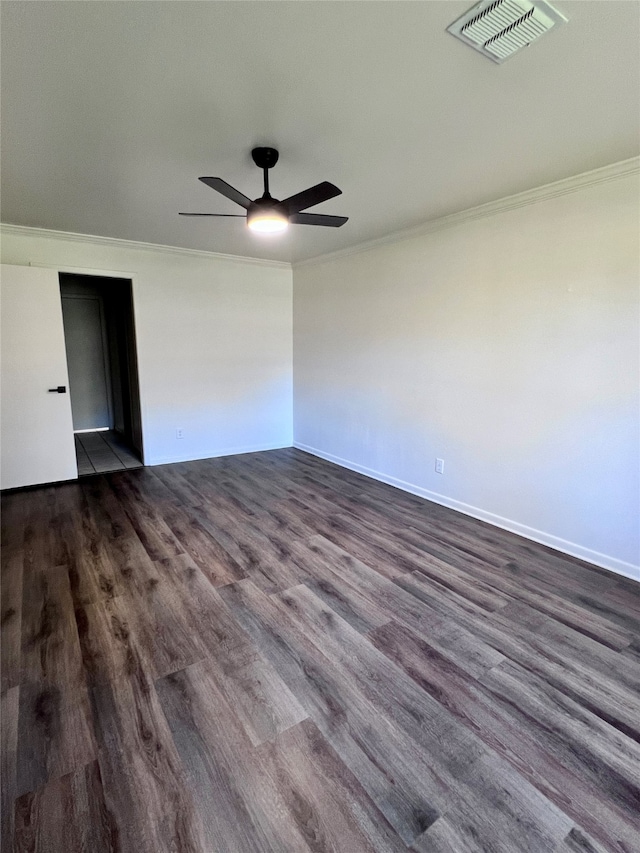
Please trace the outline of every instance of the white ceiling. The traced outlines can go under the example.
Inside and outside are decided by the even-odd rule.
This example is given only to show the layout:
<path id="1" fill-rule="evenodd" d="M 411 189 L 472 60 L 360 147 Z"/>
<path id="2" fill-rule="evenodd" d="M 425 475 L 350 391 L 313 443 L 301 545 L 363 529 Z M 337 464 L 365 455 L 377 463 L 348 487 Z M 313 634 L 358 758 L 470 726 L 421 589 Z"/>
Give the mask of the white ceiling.
<path id="1" fill-rule="evenodd" d="M 17 2 L 2 0 L 2 222 L 293 262 L 337 250 L 437 217 L 637 155 L 640 148 L 640 4 L 636 2 L 555 2 L 570 20 L 499 67 L 445 32 L 446 26 L 474 4 L 456 0 L 364 2 L 275 2 L 271 0 L 204 2 L 139 0 L 135 2 Z M 249 158 L 254 145 L 272 145 L 280 150 L 280 161 L 271 175 L 271 192 L 280 199 L 326 179 L 338 185 L 344 194 L 312 210 L 351 217 L 342 229 L 293 226 L 284 237 L 261 238 L 248 232 L 241 219 L 188 219 L 177 216 L 179 209 L 230 213 L 243 211 L 198 181 L 200 175 L 220 176 L 252 198 L 261 194 L 261 174 Z"/>

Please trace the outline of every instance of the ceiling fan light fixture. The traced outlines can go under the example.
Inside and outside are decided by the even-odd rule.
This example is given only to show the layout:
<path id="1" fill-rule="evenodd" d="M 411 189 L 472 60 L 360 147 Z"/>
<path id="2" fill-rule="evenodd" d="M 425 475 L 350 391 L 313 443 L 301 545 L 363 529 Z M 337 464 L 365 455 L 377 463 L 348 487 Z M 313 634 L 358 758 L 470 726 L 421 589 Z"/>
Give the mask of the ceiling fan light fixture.
<path id="1" fill-rule="evenodd" d="M 257 233 L 283 233 L 287 228 L 289 223 L 287 215 L 282 211 L 275 208 L 267 208 L 261 210 L 253 211 L 249 211 L 247 215 L 247 224 L 250 229 Z"/>

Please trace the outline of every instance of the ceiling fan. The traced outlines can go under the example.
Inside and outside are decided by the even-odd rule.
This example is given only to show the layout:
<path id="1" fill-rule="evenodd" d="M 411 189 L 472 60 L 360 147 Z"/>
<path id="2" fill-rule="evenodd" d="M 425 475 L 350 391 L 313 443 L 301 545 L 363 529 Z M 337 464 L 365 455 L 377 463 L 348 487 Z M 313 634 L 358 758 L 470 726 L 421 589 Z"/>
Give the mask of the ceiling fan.
<path id="1" fill-rule="evenodd" d="M 245 218 L 249 228 L 257 232 L 268 233 L 283 232 L 289 223 L 339 227 L 348 221 L 348 217 L 308 213 L 302 211 L 341 194 L 341 190 L 329 182 L 325 181 L 281 201 L 270 196 L 268 171 L 276 165 L 280 154 L 276 149 L 268 147 L 258 147 L 251 150 L 253 161 L 264 173 L 264 194 L 253 201 L 219 177 L 200 177 L 199 180 L 245 209 L 247 214 L 186 213 L 181 211 L 181 216 L 204 216 L 237 217 Z"/>

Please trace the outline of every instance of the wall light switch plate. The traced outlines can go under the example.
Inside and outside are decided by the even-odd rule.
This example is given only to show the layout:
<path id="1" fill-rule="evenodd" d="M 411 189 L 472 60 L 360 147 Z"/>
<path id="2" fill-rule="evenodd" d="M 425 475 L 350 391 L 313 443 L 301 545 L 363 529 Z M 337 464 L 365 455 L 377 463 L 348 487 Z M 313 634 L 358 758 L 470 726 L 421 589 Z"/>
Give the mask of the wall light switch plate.
<path id="1" fill-rule="evenodd" d="M 444 472 L 444 459 L 436 458 L 435 465 L 435 469 L 436 473 L 443 474 Z"/>

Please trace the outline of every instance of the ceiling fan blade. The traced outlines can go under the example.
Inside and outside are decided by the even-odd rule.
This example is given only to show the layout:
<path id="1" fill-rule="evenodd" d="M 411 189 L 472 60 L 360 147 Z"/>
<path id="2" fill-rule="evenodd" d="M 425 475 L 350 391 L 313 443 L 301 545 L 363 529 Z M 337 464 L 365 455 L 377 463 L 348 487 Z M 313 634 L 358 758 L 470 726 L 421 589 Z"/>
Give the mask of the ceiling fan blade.
<path id="1" fill-rule="evenodd" d="M 217 217 L 233 217 L 246 218 L 245 214 L 226 214 L 208 213 L 186 212 L 179 212 L 178 216 L 179 215 L 186 216 L 194 216 Z"/>
<path id="2" fill-rule="evenodd" d="M 325 181 L 284 200 L 282 202 L 290 214 L 296 213 L 334 197 L 340 195 L 342 191 L 334 185 Z"/>
<path id="3" fill-rule="evenodd" d="M 296 213 L 289 216 L 289 222 L 293 224 L 300 224 L 315 225 L 335 227 L 340 227 L 348 221 L 348 217 L 305 213 Z"/>
<path id="4" fill-rule="evenodd" d="M 204 183 L 210 187 L 241 206 L 247 210 L 253 201 L 220 178 L 216 177 L 205 177 L 198 178 Z"/>

